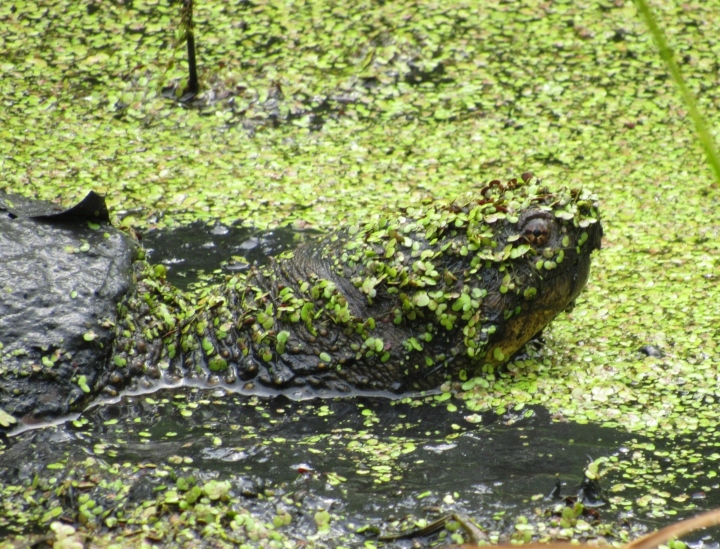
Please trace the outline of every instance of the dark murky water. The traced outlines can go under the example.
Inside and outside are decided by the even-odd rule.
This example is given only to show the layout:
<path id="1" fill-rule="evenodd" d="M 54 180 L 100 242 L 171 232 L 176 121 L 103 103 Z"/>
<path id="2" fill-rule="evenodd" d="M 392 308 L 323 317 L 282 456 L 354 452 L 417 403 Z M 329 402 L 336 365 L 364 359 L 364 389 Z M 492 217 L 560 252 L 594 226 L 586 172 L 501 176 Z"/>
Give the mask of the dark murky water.
<path id="1" fill-rule="evenodd" d="M 168 270 L 168 280 L 173 284 L 184 289 L 201 274 L 209 274 L 219 268 L 228 273 L 247 270 L 250 265 L 259 265 L 267 262 L 267 258 L 295 247 L 304 234 L 285 227 L 267 231 L 262 231 L 237 225 L 227 226 L 219 223 L 212 225 L 199 222 L 170 231 L 160 230 L 149 231 L 143 235 L 142 242 L 148 253 L 148 258 L 151 262 L 164 264 Z"/>
<path id="2" fill-rule="evenodd" d="M 564 485 L 563 495 L 576 494 L 589 456 L 596 457 L 622 452 L 623 444 L 632 438 L 606 428 L 554 422 L 542 408 L 525 411 L 523 415 L 500 418 L 488 413 L 483 424 L 472 425 L 463 420 L 462 413 L 450 413 L 441 405 L 414 406 L 379 398 L 366 398 L 295 402 L 283 398 L 263 399 L 184 389 L 162 391 L 149 397 L 158 404 L 144 402 L 145 397 L 124 398 L 120 403 L 98 408 L 84 415 L 92 427 L 83 428 L 94 440 L 111 444 L 120 462 L 140 457 L 161 462 L 173 455 L 191 456 L 195 466 L 231 474 L 249 466 L 253 474 L 271 480 L 274 484 L 295 482 L 301 470 L 308 470 L 308 477 L 336 474 L 347 479 L 348 498 L 344 503 L 349 511 L 363 512 L 370 509 L 384 517 L 398 512 L 398 505 L 408 511 L 440 502 L 443 496 L 457 491 L 468 511 L 525 503 L 531 495 L 550 495 L 559 479 Z M 142 411 L 142 431 L 150 436 L 133 438 L 132 420 Z M 202 403 L 189 418 L 181 416 L 182 404 L 191 401 Z M 390 460 L 386 456 L 410 447 L 414 449 Z M 432 494 L 418 501 L 415 496 L 429 490 Z M 116 435 L 125 441 L 121 444 L 111 442 Z M 363 415 L 363 410 L 371 410 L 372 416 Z"/>
<path id="3" fill-rule="evenodd" d="M 267 487 L 301 500 L 308 519 L 303 531 L 313 531 L 315 510 L 330 509 L 343 518 L 332 525 L 338 535 L 349 536 L 361 525 L 374 525 L 384 531 L 395 521 L 432 520 L 447 513 L 460 512 L 472 517 L 488 531 L 511 531 L 518 516 L 532 516 L 538 508 L 546 508 L 568 496 L 577 496 L 590 458 L 625 458 L 637 437 L 609 428 L 556 421 L 539 406 L 500 416 L 484 413 L 476 424 L 468 421 L 462 402 L 454 412 L 433 399 L 393 401 L 383 398 L 358 398 L 291 401 L 283 397 L 251 397 L 215 389 L 183 387 L 125 398 L 95 407 L 63 425 L 19 434 L 0 458 L 0 470 L 19 478 L 31 478 L 53 462 L 82 463 L 90 454 L 111 464 L 186 463 L 185 471 L 199 479 L 240 479 L 250 495 Z M 144 477 L 132 487 L 140 498 L 154 497 L 161 480 Z M 625 515 L 652 528 L 674 522 L 671 518 Z M 274 505 L 250 498 L 248 509 L 273 517 Z M 597 508 L 603 521 L 617 521 L 620 512 L 607 505 Z M 632 482 L 632 478 L 608 478 L 606 487 L 619 481 Z M 713 507 L 720 502 L 704 501 L 702 508 Z M 390 546 L 409 547 L 406 541 L 396 541 Z"/>
<path id="4" fill-rule="evenodd" d="M 14 436 L 13 446 L 0 459 L 0 468 L 15 467 L 19 476 L 31 476 L 49 464 L 63 459 L 71 464 L 93 454 L 111 464 L 134 463 L 167 463 L 182 456 L 197 477 L 246 478 L 251 490 L 254 483 L 305 495 L 309 508 L 331 508 L 346 518 L 335 527 L 351 533 L 358 525 L 375 524 L 384 529 L 390 522 L 407 516 L 430 519 L 450 511 L 468 514 L 489 529 L 503 530 L 516 516 L 532 514 L 534 508 L 561 500 L 550 496 L 559 481 L 562 496 L 577 495 L 589 457 L 621 455 L 630 436 L 605 428 L 552 421 L 548 413 L 539 407 L 500 417 L 493 414 L 483 414 L 481 423 L 468 423 L 461 403 L 455 412 L 447 411 L 447 403 L 394 402 L 383 398 L 354 398 L 293 402 L 283 397 L 267 398 L 249 397 L 216 390 L 183 387 L 140 396 L 125 397 L 116 403 L 97 406 L 64 425 Z M 34 448 L 34 459 L 27 459 L 29 447 Z"/>

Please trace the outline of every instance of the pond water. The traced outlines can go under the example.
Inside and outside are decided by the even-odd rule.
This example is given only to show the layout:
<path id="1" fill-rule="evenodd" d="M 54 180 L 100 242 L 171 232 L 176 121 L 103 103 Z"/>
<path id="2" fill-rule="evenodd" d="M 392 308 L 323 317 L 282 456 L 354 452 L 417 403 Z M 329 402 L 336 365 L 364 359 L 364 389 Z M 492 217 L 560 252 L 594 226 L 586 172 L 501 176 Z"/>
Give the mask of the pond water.
<path id="1" fill-rule="evenodd" d="M 296 246 L 297 242 L 305 233 L 297 232 L 287 227 L 282 227 L 272 230 L 262 231 L 237 224 L 208 223 L 196 222 L 173 230 L 150 230 L 143 234 L 142 243 L 150 262 L 162 264 L 167 267 L 167 278 L 175 287 L 186 288 L 202 274 L 210 275 L 217 270 L 226 273 L 245 271 L 251 264 L 258 265 L 267 263 L 267 258 Z"/>
<path id="2" fill-rule="evenodd" d="M 184 288 L 199 274 L 215 276 L 241 269 L 293 244 L 296 234 L 283 228 L 265 232 L 236 225 L 237 220 L 266 229 L 289 223 L 326 229 L 392 208 L 454 197 L 496 178 L 512 178 L 528 170 L 551 185 L 584 186 L 600 196 L 605 236 L 587 288 L 572 313 L 558 317 L 545 334 L 547 343 L 536 359 L 508 367 L 509 374 L 467 391 L 463 401 L 434 394 L 394 403 L 381 399 L 302 401 L 264 399 L 187 387 L 122 398 L 61 423 L 0 441 L 0 536 L 17 534 L 26 545 L 56 538 L 50 524 L 72 527 L 99 546 L 151 544 L 178 546 L 240 545 L 253 532 L 249 545 L 377 546 L 373 527 L 394 531 L 457 509 L 477 519 L 492 538 L 565 535 L 581 539 L 640 532 L 719 505 L 720 415 L 720 236 L 718 188 L 705 164 L 683 106 L 632 2 L 625 0 L 437 2 L 395 1 L 195 2 L 202 93 L 196 106 L 181 105 L 161 95 L 166 87 L 181 89 L 187 71 L 172 37 L 178 21 L 177 4 L 147 0 L 80 3 L 67 0 L 1 2 L 0 155 L 4 190 L 71 203 L 92 189 L 106 196 L 116 220 L 143 232 L 152 260 L 167 264 L 172 282 Z M 720 82 L 714 38 L 720 31 L 719 10 L 704 0 L 657 0 L 656 13 L 710 127 L 720 127 Z M 557 515 L 567 503 L 545 498 L 561 480 L 563 495 L 576 495 L 589 461 L 602 459 L 606 505 L 580 517 Z M 446 529 L 418 542 L 447 544 L 456 530 Z M 715 547 L 712 533 L 695 535 L 696 546 Z M 637 351 L 647 345 L 660 352 L 650 357 Z"/>
<path id="3" fill-rule="evenodd" d="M 184 388 L 131 397 L 93 408 L 67 424 L 24 433 L 12 439 L 12 445 L 0 458 L 5 478 L 41 474 L 47 465 L 64 461 L 65 470 L 81 464 L 90 455 L 106 461 L 110 467 L 124 463 L 141 464 L 151 467 L 181 458 L 185 460 L 184 476 L 241 480 L 250 493 L 268 487 L 302 501 L 301 512 L 310 516 L 319 510 L 331 510 L 336 517 L 332 525 L 334 535 L 356 542 L 364 538 L 353 534 L 360 526 L 372 525 L 384 531 L 413 526 L 420 519 L 430 520 L 452 512 L 465 513 L 495 536 L 513 530 L 518 516 L 534 517 L 538 510 L 560 505 L 566 496 L 577 496 L 590 458 L 626 455 L 637 439 L 610 429 L 555 421 L 541 408 L 532 408 L 500 417 L 484 413 L 479 424 L 467 422 L 460 411 L 450 412 L 443 403 L 364 398 L 293 402 L 281 397 L 270 399 L 227 394 L 222 391 Z M 134 491 L 149 499 L 159 487 L 170 483 L 161 478 L 152 478 L 148 486 L 121 471 L 118 478 L 133 483 Z M 244 503 L 260 515 L 273 514 L 277 503 L 248 499 Z M 316 524 L 298 522 L 291 538 L 315 534 Z"/>

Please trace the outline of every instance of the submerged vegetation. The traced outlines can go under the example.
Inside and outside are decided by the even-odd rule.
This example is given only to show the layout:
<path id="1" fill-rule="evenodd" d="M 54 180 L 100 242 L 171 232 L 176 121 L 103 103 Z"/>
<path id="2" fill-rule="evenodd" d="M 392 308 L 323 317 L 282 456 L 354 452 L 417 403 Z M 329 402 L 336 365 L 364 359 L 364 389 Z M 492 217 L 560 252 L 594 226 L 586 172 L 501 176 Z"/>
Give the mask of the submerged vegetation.
<path id="1" fill-rule="evenodd" d="M 181 105 L 163 96 L 164 87 L 184 88 L 184 57 L 172 48 L 178 8 L 156 1 L 75 3 L 65 0 L 1 4 L 0 162 L 5 190 L 72 203 L 90 189 L 107 195 L 118 224 L 144 230 L 202 220 L 239 221 L 262 228 L 289 223 L 323 229 L 367 219 L 391 205 L 411 206 L 480 189 L 488 180 L 530 171 L 551 184 L 579 183 L 600 197 L 605 237 L 587 289 L 573 310 L 549 327 L 544 348 L 492 375 L 463 380 L 462 391 L 431 396 L 432 405 L 449 409 L 463 428 L 482 424 L 492 411 L 509 423 L 536 416 L 539 404 L 557 420 L 611 427 L 629 438 L 622 448 L 597 458 L 587 469 L 588 478 L 604 475 L 607 503 L 599 523 L 576 506 L 558 514 L 512 515 L 504 529 L 483 523 L 493 541 L 510 536 L 516 540 L 635 536 L 643 525 L 663 524 L 705 508 L 718 498 L 720 321 L 718 186 L 706 166 L 684 106 L 633 4 L 627 0 L 435 2 L 203 2 L 194 5 L 200 78 L 205 87 L 192 103 Z M 162 466 L 126 451 L 116 464 L 103 447 L 89 446 L 81 461 L 66 458 L 4 480 L 0 524 L 10 532 L 43 532 L 60 516 L 73 523 L 73 533 L 58 521 L 51 535 L 71 546 L 89 535 L 105 546 L 142 533 L 148 544 L 172 532 L 176 539 L 222 539 L 292 546 L 293 535 L 270 533 L 267 524 L 288 533 L 285 503 L 266 493 L 275 514 L 262 522 L 239 497 L 242 487 L 191 468 L 179 446 Z M 712 128 L 720 128 L 717 36 L 720 16 L 709 2 L 654 1 L 654 12 L 674 48 L 687 85 Z M 371 463 L 379 485 L 401 484 L 404 472 L 391 465 L 398 455 L 416 453 L 416 441 L 367 432 L 355 445 L 389 459 Z M 319 546 L 340 521 L 319 505 L 312 516 Z M 130 484 L 110 485 L 121 472 L 124 478 L 152 478 L 154 482 L 129 496 Z M 326 453 L 344 433 L 315 440 Z M 116 434 L 111 452 L 122 450 L 131 434 Z M 452 493 L 434 502 L 449 509 L 458 505 Z M 128 506 L 126 515 L 108 514 L 117 500 Z M 213 408 L 207 407 L 204 424 L 212 433 Z M 85 490 L 101 496 L 86 499 L 72 494 Z M 619 526 L 624 515 L 632 525 L 627 531 Z"/>

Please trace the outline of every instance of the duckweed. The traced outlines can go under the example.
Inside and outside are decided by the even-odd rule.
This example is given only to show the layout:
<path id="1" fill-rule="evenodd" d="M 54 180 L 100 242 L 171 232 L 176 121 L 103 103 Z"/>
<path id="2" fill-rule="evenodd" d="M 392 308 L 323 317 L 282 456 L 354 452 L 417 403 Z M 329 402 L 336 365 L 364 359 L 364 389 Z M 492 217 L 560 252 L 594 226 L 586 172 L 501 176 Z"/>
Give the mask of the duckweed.
<path id="1" fill-rule="evenodd" d="M 42 4 L 18 1 L 0 5 L 2 65 L 0 124 L 0 158 L 6 190 L 73 203 L 91 189 L 107 194 L 117 223 L 142 229 L 202 220 L 240 221 L 262 228 L 286 223 L 327 229 L 343 222 L 358 224 L 391 206 L 420 206 L 435 198 L 452 199 L 492 178 L 530 170 L 541 179 L 582 184 L 600 197 L 606 235 L 587 290 L 572 309 L 545 332 L 545 348 L 501 370 L 463 381 L 459 411 L 470 425 L 481 421 L 484 410 L 521 412 L 534 403 L 548 408 L 556 420 L 600 424 L 652 439 L 651 446 L 641 438 L 598 468 L 611 479 L 609 507 L 652 520 L 669 520 L 702 507 L 700 494 L 716 493 L 718 346 L 718 194 L 677 96 L 631 2 L 596 0 L 531 5 L 501 2 L 433 4 L 356 2 L 344 7 L 322 2 L 239 6 L 198 1 L 195 16 L 203 91 L 195 104 L 185 108 L 162 96 L 163 86 L 182 88 L 183 64 L 172 42 L 177 7 L 151 1 L 91 5 L 55 0 Z M 171 534 L 183 542 L 197 543 L 203 533 L 238 545 L 281 543 L 274 519 L 255 517 L 236 500 L 212 500 L 201 492 L 189 497 L 162 492 L 147 506 L 127 507 L 118 514 L 64 511 L 55 495 L 86 488 L 109 465 L 98 460 L 75 472 L 3 486 L 3 519 L 29 531 L 39 524 L 67 546 L 81 542 L 93 523 L 109 530 L 94 530 L 97 544 L 115 544 L 118 523 L 139 529 L 152 542 Z M 661 1 L 657 11 L 690 86 L 712 127 L 720 124 L 714 45 L 720 22 L 710 3 Z M 582 518 L 580 507 L 562 511 L 545 530 L 514 516 L 515 539 L 604 537 L 611 532 Z M 430 288 L 445 276 L 421 257 L 414 273 L 425 286 L 407 302 L 437 312 L 442 304 Z M 163 466 L 129 462 L 113 465 L 122 474 L 173 474 Z M 404 234 L 381 254 L 413 253 L 412 237 Z M 397 445 L 371 437 L 357 448 L 381 448 L 383 457 L 399 451 Z M 102 479 L 104 494 L 123 499 L 131 489 Z M 446 326 L 454 326 L 464 305 L 439 312 Z M 306 302 L 291 313 L 312 324 L 313 306 Z M 369 300 L 381 274 L 360 281 Z M 380 483 L 389 484 L 394 473 L 368 468 Z M 178 529 L 164 520 L 176 509 L 184 514 Z M 500 527 L 489 525 L 489 540 L 500 540 Z M 9 426 L 15 419 L 0 410 L 0 425 Z M 613 530 L 616 541 L 639 532 Z M 662 356 L 647 356 L 640 348 L 656 347 Z M 543 257 L 543 270 L 563 260 Z M 178 413 L 190 417 L 196 408 L 186 407 Z M 417 335 L 407 345 L 423 346 Z"/>

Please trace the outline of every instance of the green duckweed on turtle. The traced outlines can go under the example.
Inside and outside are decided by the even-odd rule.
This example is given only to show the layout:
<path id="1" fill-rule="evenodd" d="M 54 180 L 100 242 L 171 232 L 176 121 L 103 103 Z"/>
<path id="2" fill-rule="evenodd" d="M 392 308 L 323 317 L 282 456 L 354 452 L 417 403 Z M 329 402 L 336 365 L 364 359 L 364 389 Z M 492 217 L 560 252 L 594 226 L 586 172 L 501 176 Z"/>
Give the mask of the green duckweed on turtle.
<path id="1" fill-rule="evenodd" d="M 477 193 L 446 203 L 434 203 L 389 212 L 309 241 L 244 274 L 228 277 L 224 283 L 183 292 L 165 281 L 164 269 L 139 259 L 133 264 L 134 287 L 119 304 L 115 317 L 96 319 L 97 326 L 85 326 L 81 346 L 94 351 L 102 369 L 80 375 L 76 358 L 63 347 L 63 341 L 45 342 L 42 349 L 5 348 L 1 366 L 14 380 L 14 389 L 1 394 L 2 408 L 15 417 L 56 415 L 83 408 L 93 397 L 178 384 L 214 386 L 255 393 L 282 392 L 293 398 L 356 393 L 406 394 L 437 388 L 444 382 L 495 370 L 577 298 L 588 278 L 591 252 L 599 248 L 602 235 L 596 197 L 587 191 L 562 188 L 552 192 L 528 173 L 504 183 L 494 179 Z M 41 402 L 26 397 L 35 378 L 58 388 L 46 392 Z M 59 390 L 70 381 L 80 390 Z"/>

